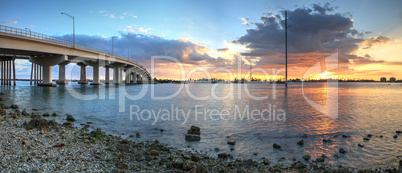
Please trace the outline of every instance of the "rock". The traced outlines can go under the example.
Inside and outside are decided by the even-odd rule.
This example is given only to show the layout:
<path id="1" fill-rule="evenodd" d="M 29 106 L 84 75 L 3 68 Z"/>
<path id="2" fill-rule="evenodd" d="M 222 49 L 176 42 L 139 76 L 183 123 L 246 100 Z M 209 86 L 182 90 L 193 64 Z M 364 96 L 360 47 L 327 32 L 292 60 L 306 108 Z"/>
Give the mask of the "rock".
<path id="1" fill-rule="evenodd" d="M 302 169 L 306 168 L 306 165 L 303 163 L 299 161 L 297 162 L 295 162 L 292 166 L 297 169 Z"/>
<path id="2" fill-rule="evenodd" d="M 89 143 L 90 142 L 87 138 L 86 140 L 85 138 L 84 143 Z"/>
<path id="3" fill-rule="evenodd" d="M 218 156 L 218 158 L 227 159 L 228 158 L 233 159 L 233 156 L 231 154 L 225 153 L 219 153 Z"/>
<path id="4" fill-rule="evenodd" d="M 347 152 L 344 148 L 340 148 L 339 151 L 339 152 L 343 154 L 347 153 Z"/>
<path id="5" fill-rule="evenodd" d="M 258 155 L 258 153 L 253 153 L 253 155 Z"/>
<path id="6" fill-rule="evenodd" d="M 53 117 L 57 116 L 57 113 L 54 112 L 52 115 Z"/>
<path id="7" fill-rule="evenodd" d="M 364 137 L 363 140 L 370 140 L 370 138 Z"/>
<path id="8" fill-rule="evenodd" d="M 199 131 L 188 130 L 188 134 L 195 134 L 200 135 L 202 133 Z"/>
<path id="9" fill-rule="evenodd" d="M 396 138 L 399 136 L 395 135 L 393 137 L 394 139 L 398 139 Z"/>
<path id="10" fill-rule="evenodd" d="M 214 148 L 214 151 L 217 152 L 221 149 L 218 148 Z"/>
<path id="11" fill-rule="evenodd" d="M 190 130 L 191 129 L 193 131 L 198 131 L 199 133 L 200 129 L 200 128 L 196 126 L 191 126 Z"/>
<path id="12" fill-rule="evenodd" d="M 13 113 L 12 116 L 12 118 L 16 119 L 18 116 L 18 114 L 17 113 Z"/>
<path id="13" fill-rule="evenodd" d="M 0 113 L 2 114 L 0 115 L 6 115 L 7 114 L 6 110 L 2 109 L 1 109 Z"/>
<path id="14" fill-rule="evenodd" d="M 273 144 L 273 148 L 278 149 L 282 148 L 281 147 L 281 146 L 275 143 Z"/>
<path id="15" fill-rule="evenodd" d="M 30 115 L 26 110 L 25 108 L 22 112 L 22 115 L 25 116 L 30 116 Z"/>
<path id="16" fill-rule="evenodd" d="M 183 170 L 187 171 L 191 170 L 194 166 L 194 163 L 191 161 L 185 161 L 183 164 Z"/>
<path id="17" fill-rule="evenodd" d="M 235 145 L 237 143 L 233 140 L 229 141 L 226 143 L 230 145 Z"/>
<path id="18" fill-rule="evenodd" d="M 72 115 L 67 115 L 67 116 L 66 120 L 69 121 L 74 122 L 75 120 Z"/>
<path id="19" fill-rule="evenodd" d="M 206 173 L 206 172 L 205 168 L 201 165 L 198 165 L 195 171 L 195 173 Z"/>
<path id="20" fill-rule="evenodd" d="M 246 160 L 245 159 L 242 163 L 242 166 L 247 169 L 251 168 L 253 165 L 253 161 L 250 159 Z"/>
<path id="21" fill-rule="evenodd" d="M 239 168 L 237 171 L 237 173 L 247 173 L 247 170 L 244 168 Z M 224 170 L 223 172 L 225 172 Z"/>
<path id="22" fill-rule="evenodd" d="M 317 159 L 313 162 L 325 162 L 325 157 L 320 157 L 316 158 Z"/>
<path id="23" fill-rule="evenodd" d="M 140 138 L 141 136 L 139 132 L 137 132 L 136 135 L 137 138 Z"/>
<path id="24" fill-rule="evenodd" d="M 298 142 L 297 143 L 297 144 L 303 146 L 304 145 L 304 141 L 302 140 Z"/>
<path id="25" fill-rule="evenodd" d="M 68 128 L 71 128 L 72 126 L 71 122 L 66 122 L 62 124 L 64 126 Z"/>
<path id="26" fill-rule="evenodd" d="M 350 138 L 350 136 L 348 135 L 342 135 L 343 138 Z"/>
<path id="27" fill-rule="evenodd" d="M 45 117 L 49 117 L 51 115 L 49 113 L 45 113 L 41 116 Z"/>
<path id="28" fill-rule="evenodd" d="M 32 110 L 34 111 L 38 111 L 38 109 L 33 108 Z"/>
<path id="29" fill-rule="evenodd" d="M 186 134 L 185 136 L 185 140 L 188 141 L 200 141 L 201 137 L 200 139 L 200 135 L 190 134 Z"/>
<path id="30" fill-rule="evenodd" d="M 120 141 L 120 144 L 128 144 L 130 142 L 126 139 L 124 139 Z"/>
<path id="31" fill-rule="evenodd" d="M 381 138 L 383 138 L 383 135 L 378 136 Z"/>
<path id="32" fill-rule="evenodd" d="M 401 134 L 402 132 L 402 131 L 396 131 L 397 134 Z"/>
<path id="33" fill-rule="evenodd" d="M 270 161 L 269 160 L 265 158 L 263 161 L 263 164 L 266 165 L 270 165 Z"/>
<path id="34" fill-rule="evenodd" d="M 362 144 L 358 143 L 359 148 L 360 147 L 364 147 L 364 144 Z"/>
<path id="35" fill-rule="evenodd" d="M 118 163 L 115 165 L 119 168 L 117 169 L 128 169 L 128 165 L 123 163 Z"/>
<path id="36" fill-rule="evenodd" d="M 178 158 L 176 159 L 172 162 L 172 166 L 175 168 L 177 168 L 181 169 L 183 167 L 183 163 L 182 159 Z"/>
<path id="37" fill-rule="evenodd" d="M 151 151 L 151 155 L 158 156 L 159 156 L 159 151 L 155 150 L 152 149 Z"/>
<path id="38" fill-rule="evenodd" d="M 304 154 L 303 159 L 307 161 L 311 159 L 311 157 L 308 153 L 307 155 L 305 155 Z"/>
<path id="39" fill-rule="evenodd" d="M 13 104 L 9 107 L 13 109 L 18 109 L 18 105 L 14 104 Z"/>
<path id="40" fill-rule="evenodd" d="M 368 134 L 367 137 L 370 138 L 374 135 L 371 134 Z"/>
<path id="41" fill-rule="evenodd" d="M 323 142 L 332 142 L 331 139 L 323 139 Z"/>
<path id="42" fill-rule="evenodd" d="M 230 151 L 234 151 L 235 149 L 234 148 L 230 148 Z"/>
<path id="43" fill-rule="evenodd" d="M 194 154 L 191 154 L 191 160 L 195 162 L 198 162 L 200 159 L 200 157 Z"/>
<path id="44" fill-rule="evenodd" d="M 34 118 L 32 119 L 27 123 L 26 128 L 28 130 L 32 130 L 30 129 L 37 128 L 39 130 L 43 130 L 47 131 L 49 128 L 49 126 L 54 126 L 56 123 L 53 121 L 48 121 L 45 119 Z"/>

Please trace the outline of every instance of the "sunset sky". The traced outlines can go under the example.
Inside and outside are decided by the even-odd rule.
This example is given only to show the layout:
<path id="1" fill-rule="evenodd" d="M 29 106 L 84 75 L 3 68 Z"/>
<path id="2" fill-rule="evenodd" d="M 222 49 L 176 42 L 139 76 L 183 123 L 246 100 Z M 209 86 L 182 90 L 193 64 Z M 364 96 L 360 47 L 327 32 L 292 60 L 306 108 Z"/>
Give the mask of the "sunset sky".
<path id="1" fill-rule="evenodd" d="M 75 16 L 76 42 L 82 44 L 111 52 L 111 36 L 118 36 L 114 41 L 114 53 L 126 57 L 130 49 L 130 59 L 151 70 L 151 56 L 166 56 L 175 58 L 180 61 L 187 74 L 191 71 L 195 72 L 190 78 L 201 78 L 206 77 L 200 69 L 211 71 L 211 78 L 228 78 L 238 77 L 240 65 L 242 77 L 247 77 L 251 64 L 257 71 L 253 72 L 253 76 L 265 79 L 261 69 L 265 70 L 272 76 L 272 69 L 277 72 L 285 65 L 284 47 L 284 26 L 281 22 L 284 18 L 284 10 L 288 11 L 289 20 L 288 39 L 288 66 L 290 78 L 302 78 L 308 68 L 323 61 L 325 57 L 338 53 L 338 69 L 329 71 L 324 74 L 339 74 L 339 78 L 360 79 L 372 79 L 377 80 L 381 77 L 402 79 L 402 32 L 402 0 L 389 0 L 385 1 L 369 0 L 350 1 L 344 0 L 320 1 L 316 0 L 272 1 L 257 0 L 253 1 L 138 1 L 25 1 L 4 1 L 0 2 L 0 23 L 4 25 L 23 29 L 28 27 L 30 31 L 72 40 L 72 20 L 60 12 Z M 179 66 L 168 60 L 157 60 L 155 66 L 155 77 L 180 79 Z M 30 64 L 26 61 L 19 60 L 17 66 L 17 78 L 29 78 Z M 79 68 L 71 64 L 74 73 L 69 78 L 78 78 Z M 58 68 L 56 65 L 53 69 L 53 78 L 57 78 Z M 232 77 L 222 70 L 217 69 L 222 68 L 232 70 Z M 87 67 L 88 78 L 92 78 L 91 67 Z M 282 78 L 284 72 L 277 74 Z"/>

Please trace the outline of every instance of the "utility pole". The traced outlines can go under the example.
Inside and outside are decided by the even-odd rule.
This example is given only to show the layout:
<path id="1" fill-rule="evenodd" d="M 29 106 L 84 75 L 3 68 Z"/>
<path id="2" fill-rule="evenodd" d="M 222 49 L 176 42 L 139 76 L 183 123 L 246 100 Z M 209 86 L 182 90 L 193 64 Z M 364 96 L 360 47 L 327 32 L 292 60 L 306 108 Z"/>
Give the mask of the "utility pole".
<path id="1" fill-rule="evenodd" d="M 287 15 L 287 11 L 285 11 L 285 50 L 286 66 L 286 70 L 285 74 L 286 72 L 285 77 L 286 75 L 285 80 L 285 86 L 287 89 L 288 75 L 287 60 L 287 27 L 288 29 L 287 22 L 288 18 Z"/>

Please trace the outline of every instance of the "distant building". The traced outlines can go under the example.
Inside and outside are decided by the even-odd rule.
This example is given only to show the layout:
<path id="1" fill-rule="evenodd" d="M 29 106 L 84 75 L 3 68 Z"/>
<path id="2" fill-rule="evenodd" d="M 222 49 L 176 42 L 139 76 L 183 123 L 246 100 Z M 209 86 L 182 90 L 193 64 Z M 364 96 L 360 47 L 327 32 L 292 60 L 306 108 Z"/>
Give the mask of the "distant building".
<path id="1" fill-rule="evenodd" d="M 396 78 L 395 77 L 391 77 L 390 80 L 390 82 L 396 82 Z"/>
<path id="2" fill-rule="evenodd" d="M 386 78 L 385 77 L 381 77 L 380 80 L 382 82 L 386 82 Z"/>

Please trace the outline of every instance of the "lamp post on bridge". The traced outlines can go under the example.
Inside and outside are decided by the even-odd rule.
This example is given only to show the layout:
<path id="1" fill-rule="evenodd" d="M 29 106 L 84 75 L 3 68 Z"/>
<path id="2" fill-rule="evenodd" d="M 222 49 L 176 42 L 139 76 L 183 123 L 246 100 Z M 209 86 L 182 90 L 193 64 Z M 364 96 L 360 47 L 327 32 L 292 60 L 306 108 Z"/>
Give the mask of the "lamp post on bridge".
<path id="1" fill-rule="evenodd" d="M 112 58 L 114 55 L 114 38 L 117 36 L 112 36 Z"/>
<path id="2" fill-rule="evenodd" d="M 25 28 L 25 30 L 29 30 L 30 35 L 29 35 L 31 38 L 31 30 L 29 28 Z"/>
<path id="3" fill-rule="evenodd" d="M 73 46 L 75 49 L 75 23 L 74 16 L 72 16 L 66 13 L 61 13 L 63 16 L 63 14 L 73 19 Z"/>

